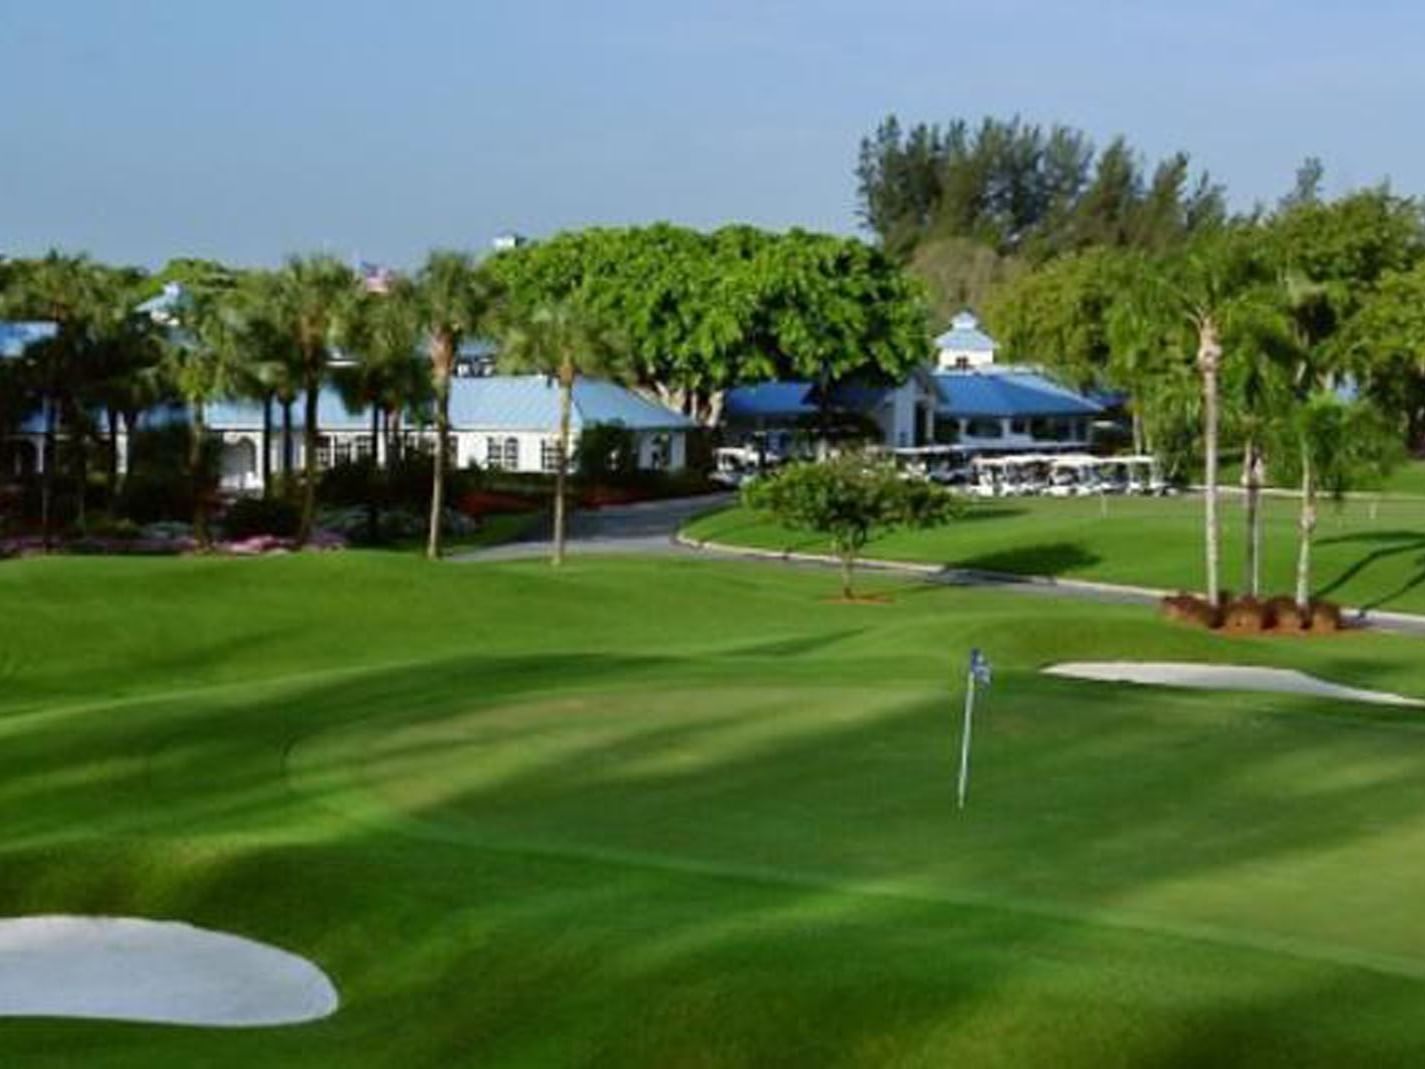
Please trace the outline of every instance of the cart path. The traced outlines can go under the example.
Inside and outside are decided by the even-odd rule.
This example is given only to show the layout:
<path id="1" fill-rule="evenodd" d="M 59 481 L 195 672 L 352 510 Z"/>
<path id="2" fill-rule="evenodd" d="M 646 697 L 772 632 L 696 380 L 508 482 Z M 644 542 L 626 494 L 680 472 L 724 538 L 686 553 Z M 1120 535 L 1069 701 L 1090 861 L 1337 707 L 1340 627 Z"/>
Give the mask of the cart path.
<path id="1" fill-rule="evenodd" d="M 577 511 L 571 519 L 567 549 L 570 555 L 675 555 L 809 568 L 840 567 L 835 557 L 824 554 L 764 549 L 692 539 L 680 533 L 682 527 L 697 514 L 732 503 L 735 495 L 728 493 Z M 1073 598 L 1101 603 L 1155 606 L 1163 596 L 1177 591 L 1089 580 L 995 572 L 928 563 L 862 557 L 857 563 L 858 569 L 902 574 L 945 585 L 995 588 L 1030 595 Z M 450 561 L 487 562 L 537 559 L 551 555 L 552 547 L 547 523 L 522 540 L 450 555 Z M 1425 615 L 1350 609 L 1347 614 L 1354 623 L 1393 633 L 1425 636 Z"/>

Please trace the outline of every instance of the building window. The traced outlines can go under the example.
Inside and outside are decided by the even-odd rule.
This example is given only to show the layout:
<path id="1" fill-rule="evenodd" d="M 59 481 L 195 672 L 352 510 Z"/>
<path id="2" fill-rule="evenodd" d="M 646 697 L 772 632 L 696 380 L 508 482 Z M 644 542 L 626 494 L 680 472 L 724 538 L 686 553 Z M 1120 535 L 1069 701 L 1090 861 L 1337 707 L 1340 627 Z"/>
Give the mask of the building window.
<path id="1" fill-rule="evenodd" d="M 361 435 L 354 440 L 354 459 L 359 462 L 369 462 L 373 455 L 373 438 L 368 435 Z"/>
<path id="2" fill-rule="evenodd" d="M 1027 423 L 1025 419 L 1020 418 L 1011 420 L 1010 429 L 1012 434 L 1019 435 L 1023 435 L 1027 433 Z"/>
<path id="3" fill-rule="evenodd" d="M 650 468 L 657 470 L 665 470 L 671 466 L 671 436 L 665 433 L 652 435 L 650 442 Z"/>
<path id="4" fill-rule="evenodd" d="M 966 421 L 966 436 L 970 438 L 991 439 L 997 439 L 1003 437 L 1003 424 L 1001 420 L 988 418 L 975 418 Z"/>
<path id="5" fill-rule="evenodd" d="M 971 369 L 971 362 L 967 356 L 956 356 L 954 365 L 957 370 L 965 371 Z"/>
<path id="6" fill-rule="evenodd" d="M 332 452 L 334 465 L 344 465 L 349 463 L 352 458 L 352 444 L 349 439 L 342 437 L 332 439 Z"/>
<path id="7" fill-rule="evenodd" d="M 503 468 L 503 443 L 501 439 L 489 436 L 486 440 L 485 465 L 488 469 L 497 470 Z"/>
<path id="8" fill-rule="evenodd" d="M 546 438 L 541 440 L 540 447 L 540 467 L 543 472 L 555 472 L 559 471 L 561 450 L 559 440 L 555 438 Z"/>
<path id="9" fill-rule="evenodd" d="M 317 466 L 321 469 L 329 469 L 332 464 L 332 439 L 328 436 L 322 435 L 317 438 Z"/>
<path id="10" fill-rule="evenodd" d="M 508 470 L 518 470 L 520 465 L 519 446 L 519 440 L 514 437 L 508 437 L 504 439 L 503 462 L 503 467 Z"/>

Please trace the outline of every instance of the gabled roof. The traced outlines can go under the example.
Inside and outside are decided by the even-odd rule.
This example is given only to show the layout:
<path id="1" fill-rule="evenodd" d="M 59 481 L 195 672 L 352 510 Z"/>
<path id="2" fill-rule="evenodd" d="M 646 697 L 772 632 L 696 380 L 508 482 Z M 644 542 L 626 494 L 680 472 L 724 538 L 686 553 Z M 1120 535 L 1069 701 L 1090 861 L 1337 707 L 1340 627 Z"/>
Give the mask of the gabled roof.
<path id="1" fill-rule="evenodd" d="M 55 337 L 58 331 L 57 323 L 46 321 L 0 321 L 0 358 L 17 358 L 23 355 L 26 348 L 35 342 Z"/>
<path id="2" fill-rule="evenodd" d="M 450 418 L 452 430 L 532 431 L 553 433 L 558 430 L 558 384 L 542 375 L 518 376 L 457 377 L 451 381 Z M 594 424 L 618 423 L 632 430 L 679 430 L 695 426 L 686 416 L 646 399 L 615 383 L 594 379 L 578 379 L 574 385 L 571 424 L 574 430 Z M 245 400 L 214 403 L 205 410 L 205 421 L 212 429 L 256 431 L 262 427 L 262 406 L 259 402 Z M 318 395 L 318 427 L 325 431 L 367 431 L 370 424 L 370 409 L 350 413 L 335 390 L 325 389 Z M 303 427 L 303 401 L 299 398 L 293 409 L 294 427 Z M 274 410 L 274 421 L 280 426 L 280 410 Z"/>
<path id="3" fill-rule="evenodd" d="M 169 323 L 174 321 L 178 313 L 191 303 L 191 298 L 183 286 L 176 282 L 166 282 L 159 294 L 142 302 L 137 306 L 136 311 L 147 316 L 159 323 Z"/>
<path id="4" fill-rule="evenodd" d="M 1094 415 L 1102 411 L 1101 406 L 1036 372 L 1024 370 L 1006 369 L 995 371 L 944 371 L 935 376 L 940 398 L 937 411 L 941 416 L 967 418 L 984 417 L 1024 417 L 1066 415 Z"/>
<path id="5" fill-rule="evenodd" d="M 723 412 L 732 419 L 791 418 L 814 413 L 818 410 L 810 398 L 811 383 L 803 381 L 777 381 L 733 388 L 725 394 Z"/>
<path id="6" fill-rule="evenodd" d="M 997 346 L 994 340 L 981 329 L 978 319 L 972 312 L 965 310 L 953 317 L 950 329 L 935 339 L 936 346 L 942 350 L 969 352 L 994 352 Z"/>
<path id="7" fill-rule="evenodd" d="M 480 429 L 556 431 L 559 423 L 559 389 L 556 381 L 543 375 L 496 375 L 456 378 L 451 381 L 450 410 L 451 426 L 456 429 Z M 595 424 L 619 424 L 631 430 L 669 430 L 693 428 L 693 421 L 682 414 L 645 398 L 611 381 L 580 377 L 573 387 L 571 422 L 575 429 Z"/>

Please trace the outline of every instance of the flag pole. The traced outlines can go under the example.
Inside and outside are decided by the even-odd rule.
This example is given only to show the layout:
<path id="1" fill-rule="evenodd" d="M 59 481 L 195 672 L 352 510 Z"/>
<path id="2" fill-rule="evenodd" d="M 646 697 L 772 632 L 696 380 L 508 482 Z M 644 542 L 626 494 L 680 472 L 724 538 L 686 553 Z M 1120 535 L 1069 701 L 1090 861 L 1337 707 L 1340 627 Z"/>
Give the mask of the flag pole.
<path id="1" fill-rule="evenodd" d="M 961 753 L 957 796 L 959 809 L 964 809 L 968 786 L 973 712 L 976 693 L 976 674 L 973 668 L 967 673 L 967 685 L 963 717 Z"/>

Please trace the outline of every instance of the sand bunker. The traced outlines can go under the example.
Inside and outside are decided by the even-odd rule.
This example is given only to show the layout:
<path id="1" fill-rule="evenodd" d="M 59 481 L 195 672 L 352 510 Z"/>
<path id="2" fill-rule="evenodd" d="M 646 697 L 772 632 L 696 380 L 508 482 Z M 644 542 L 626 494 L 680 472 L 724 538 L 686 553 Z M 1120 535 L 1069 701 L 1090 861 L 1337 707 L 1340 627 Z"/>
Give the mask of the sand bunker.
<path id="1" fill-rule="evenodd" d="M 0 1017 L 30 1016 L 86 1018 L 223 1027 L 249 1027 L 300 1023 L 328 1016 L 338 1007 L 337 991 L 325 974 L 309 961 L 283 950 L 232 935 L 196 928 L 186 924 L 127 918 L 38 916 L 0 920 Z"/>
<path id="2" fill-rule="evenodd" d="M 1177 663 L 1127 662 L 1074 662 L 1055 665 L 1042 669 L 1048 675 L 1103 681 L 1136 683 L 1198 689 L 1251 691 L 1311 695 L 1360 702 L 1398 706 L 1422 706 L 1425 702 L 1392 693 L 1348 687 L 1330 683 L 1295 670 L 1262 667 Z"/>

